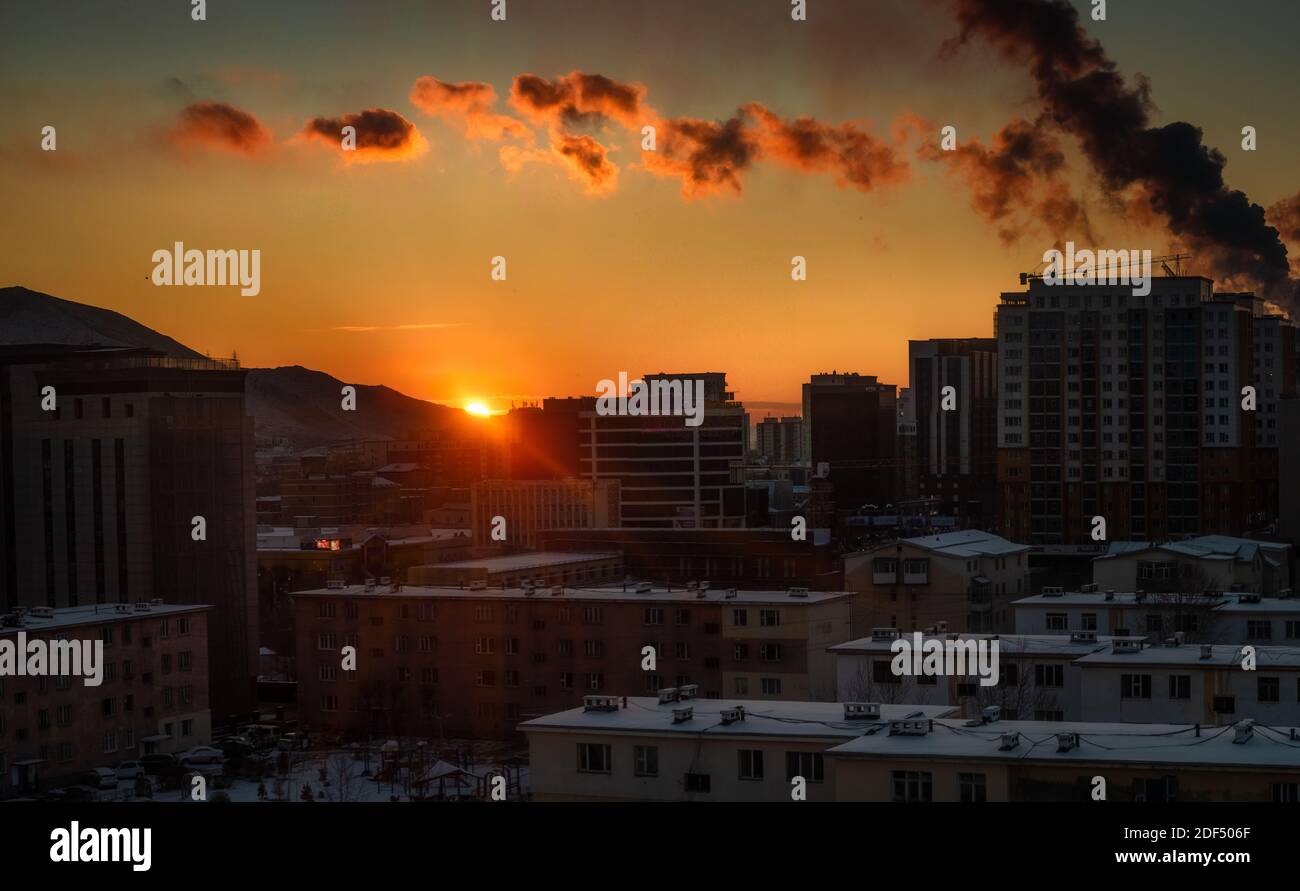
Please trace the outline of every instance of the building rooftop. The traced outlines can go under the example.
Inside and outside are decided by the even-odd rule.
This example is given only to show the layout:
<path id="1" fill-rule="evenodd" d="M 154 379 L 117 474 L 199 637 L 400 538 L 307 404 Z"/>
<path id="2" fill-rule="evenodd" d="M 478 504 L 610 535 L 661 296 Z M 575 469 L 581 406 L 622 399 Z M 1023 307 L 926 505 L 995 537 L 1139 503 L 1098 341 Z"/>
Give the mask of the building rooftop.
<path id="1" fill-rule="evenodd" d="M 983 760 L 1077 763 L 1112 762 L 1128 764 L 1232 766 L 1261 768 L 1282 767 L 1300 770 L 1300 737 L 1294 729 L 1255 725 L 1249 740 L 1237 744 L 1234 724 L 1221 727 L 1202 726 L 1198 731 L 1194 726 L 1153 724 L 1076 722 L 997 721 L 986 725 L 951 719 L 935 719 L 932 730 L 924 735 L 890 735 L 886 729 L 860 736 L 828 750 L 828 754 L 848 757 Z M 1058 751 L 1058 733 L 1078 733 L 1078 746 L 1065 751 Z M 1019 733 L 1019 743 L 1012 748 L 1003 749 L 1003 734 Z"/>
<path id="2" fill-rule="evenodd" d="M 1263 552 L 1272 558 L 1271 562 L 1276 563 L 1277 558 L 1284 556 L 1290 545 L 1283 543 L 1251 540 L 1219 535 L 1208 535 L 1179 541 L 1158 543 L 1145 541 L 1113 541 L 1109 543 L 1107 553 L 1094 559 L 1103 560 L 1149 550 L 1158 550 L 1199 559 L 1245 562 L 1252 562 L 1259 553 Z"/>
<path id="3" fill-rule="evenodd" d="M 1136 592 L 1069 591 L 1056 594 L 1038 594 L 1018 599 L 1012 602 L 1012 607 L 1045 607 L 1082 606 L 1102 607 L 1121 605 L 1140 605 L 1164 606 L 1184 605 L 1211 606 L 1228 602 L 1229 595 L 1217 593 L 1208 595 L 1202 593 L 1184 594 L 1147 592 L 1139 596 Z"/>
<path id="4" fill-rule="evenodd" d="M 934 535 L 929 535 L 904 539 L 904 543 L 950 556 L 969 558 L 979 556 L 997 556 L 1030 551 L 1029 545 L 1015 543 L 994 534 L 977 530 L 962 530 Z"/>
<path id="5" fill-rule="evenodd" d="M 1077 657 L 1109 648 L 1115 637 L 1098 634 L 1094 640 L 1072 640 L 1070 634 L 1040 635 L 959 633 L 951 636 L 961 640 L 998 640 L 1000 655 L 1026 654 L 1031 655 L 1057 655 Z M 827 652 L 839 655 L 869 655 L 890 653 L 893 639 L 878 640 L 866 637 L 827 647 Z M 924 639 L 947 640 L 951 635 L 939 634 L 923 634 Z M 912 632 L 904 632 L 903 636 L 910 641 Z"/>
<path id="6" fill-rule="evenodd" d="M 623 584 L 540 587 L 531 590 L 520 587 L 490 587 L 476 589 L 469 587 L 404 585 L 375 586 L 371 590 L 362 585 L 312 589 L 293 592 L 294 597 L 328 596 L 333 597 L 478 599 L 482 600 L 551 599 L 566 601 L 666 603 L 688 604 L 701 602 L 759 606 L 774 605 L 798 606 L 823 603 L 850 598 L 852 592 L 817 592 L 804 589 L 741 591 L 732 589 L 710 588 L 702 592 L 693 588 L 678 586 L 650 585 L 650 591 L 637 591 L 638 582 Z"/>
<path id="7" fill-rule="evenodd" d="M 1240 645 L 1206 645 L 1185 643 L 1178 646 L 1158 645 L 1144 646 L 1139 650 L 1122 650 L 1116 653 L 1110 645 L 1075 660 L 1081 665 L 1154 665 L 1200 667 L 1238 667 L 1243 659 Z M 1255 646 L 1257 670 L 1263 671 L 1269 668 L 1300 668 L 1300 647 L 1266 646 Z"/>
<path id="8" fill-rule="evenodd" d="M 620 558 L 620 554 L 616 552 L 576 552 L 544 551 L 498 556 L 484 557 L 433 564 L 437 569 L 484 569 L 489 573 L 510 572 L 533 569 L 541 569 L 562 565 Z"/>
<path id="9" fill-rule="evenodd" d="M 20 625 L 0 624 L 0 635 L 38 632 L 109 622 L 131 621 L 161 616 L 171 616 L 211 609 L 211 605 L 148 603 L 132 604 L 102 603 L 53 609 L 48 616 L 41 607 L 41 614 L 36 614 L 29 608 L 23 613 Z M 14 616 L 15 612 L 8 612 L 6 616 Z"/>
<path id="10" fill-rule="evenodd" d="M 656 697 L 627 697 L 627 706 L 613 711 L 588 711 L 577 708 L 532 719 L 519 725 L 522 730 L 598 730 L 611 732 L 704 734 L 725 736 L 826 737 L 852 737 L 896 719 L 910 717 L 933 718 L 956 713 L 957 709 L 951 706 L 882 704 L 880 720 L 845 720 L 843 703 L 760 700 L 714 699 L 692 699 L 661 704 Z M 744 719 L 725 725 L 721 723 L 721 710 L 743 707 Z M 673 724 L 673 710 L 688 706 L 693 710 L 692 720 Z M 614 697 L 621 705 L 623 697 Z"/>

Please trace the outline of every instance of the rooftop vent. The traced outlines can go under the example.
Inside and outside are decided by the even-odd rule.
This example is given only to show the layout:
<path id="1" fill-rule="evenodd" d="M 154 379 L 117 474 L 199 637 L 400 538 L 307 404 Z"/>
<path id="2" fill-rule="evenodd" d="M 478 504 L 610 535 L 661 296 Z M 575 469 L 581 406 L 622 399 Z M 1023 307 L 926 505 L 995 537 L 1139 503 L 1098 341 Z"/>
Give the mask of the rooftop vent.
<path id="1" fill-rule="evenodd" d="M 873 641 L 896 640 L 900 635 L 899 629 L 895 627 L 876 627 L 872 629 L 871 638 Z"/>
<path id="2" fill-rule="evenodd" d="M 39 606 L 37 607 L 32 607 L 29 612 L 30 616 L 38 618 L 54 618 L 54 609 L 47 606 Z"/>
<path id="3" fill-rule="evenodd" d="M 690 721 L 693 717 L 693 706 L 684 706 L 675 708 L 671 711 L 673 716 L 672 720 L 674 724 L 678 724 Z"/>
<path id="4" fill-rule="evenodd" d="M 1138 652 L 1142 650 L 1144 638 L 1129 638 L 1117 639 L 1112 640 L 1112 652 L 1116 653 L 1127 652 Z"/>
<path id="5" fill-rule="evenodd" d="M 1059 597 L 1064 595 L 1064 588 L 1059 586 L 1045 586 L 1041 592 L 1042 596 L 1047 597 Z"/>
<path id="6" fill-rule="evenodd" d="M 1088 583 L 1080 586 L 1080 593 L 1096 593 L 1098 590 L 1098 585 L 1095 583 Z"/>
<path id="7" fill-rule="evenodd" d="M 1181 647 L 1185 638 L 1185 633 L 1181 631 L 1176 632 L 1170 637 L 1166 639 L 1165 644 L 1168 647 Z"/>
<path id="8" fill-rule="evenodd" d="M 925 718 L 917 719 L 907 719 L 891 720 L 889 728 L 889 735 L 918 736 L 925 736 L 931 731 L 931 721 Z"/>
<path id="9" fill-rule="evenodd" d="M 1254 720 L 1249 718 L 1241 721 L 1234 725 L 1234 738 L 1233 742 L 1236 744 L 1243 744 L 1249 742 L 1253 737 Z"/>
<path id="10" fill-rule="evenodd" d="M 387 576 L 381 576 L 379 579 L 379 584 L 384 586 L 391 585 L 392 581 L 391 577 Z"/>
<path id="11" fill-rule="evenodd" d="M 128 603 L 118 603 L 116 606 L 116 611 L 120 613 L 128 613 L 132 612 L 132 606 Z"/>
<path id="12" fill-rule="evenodd" d="M 339 590 L 345 588 L 345 581 L 342 579 L 331 579 L 327 581 L 326 589 Z"/>
<path id="13" fill-rule="evenodd" d="M 678 686 L 678 700 L 688 700 L 697 698 L 698 694 L 698 684 L 686 684 Z"/>
<path id="14" fill-rule="evenodd" d="M 1143 603 L 1146 598 L 1146 594 L 1145 590 L 1138 590 L 1134 592 L 1135 602 L 1138 603 Z"/>
<path id="15" fill-rule="evenodd" d="M 690 580 L 687 584 L 687 590 L 696 590 L 699 588 L 699 584 L 697 580 Z"/>
<path id="16" fill-rule="evenodd" d="M 999 750 L 1004 751 L 1008 751 L 1018 747 L 1020 740 L 1020 732 L 1012 731 L 1014 732 L 1003 733 L 1000 738 Z"/>
<path id="17" fill-rule="evenodd" d="M 636 593 L 640 594 L 651 593 L 653 589 L 652 583 L 647 581 L 642 581 L 637 583 L 636 588 Z"/>
<path id="18" fill-rule="evenodd" d="M 1079 737 L 1077 733 L 1073 732 L 1063 732 L 1057 734 L 1057 752 L 1066 752 L 1079 747 Z"/>
<path id="19" fill-rule="evenodd" d="M 1200 660 L 1208 660 L 1213 658 L 1213 650 L 1211 644 L 1202 644 L 1200 647 Z"/>
<path id="20" fill-rule="evenodd" d="M 724 599 L 734 599 L 738 596 L 738 592 L 736 588 L 731 588 L 726 591 L 724 595 Z"/>
<path id="21" fill-rule="evenodd" d="M 565 589 L 563 585 L 556 585 L 551 587 L 551 592 L 550 592 L 552 596 L 558 596 L 563 594 Z"/>
<path id="22" fill-rule="evenodd" d="M 1113 601 L 1115 596 L 1115 591 L 1112 589 L 1106 589 L 1104 596 L 1105 601 Z"/>
<path id="23" fill-rule="evenodd" d="M 845 702 L 844 707 L 844 720 L 879 720 L 881 713 L 881 704 L 874 702 Z"/>
<path id="24" fill-rule="evenodd" d="M 699 589 L 702 591 L 709 591 L 711 583 L 710 580 L 701 580 L 699 583 Z"/>
<path id="25" fill-rule="evenodd" d="M 469 590 L 474 591 L 481 591 L 486 590 L 487 586 L 486 580 L 482 579 L 475 579 L 470 582 Z"/>
<path id="26" fill-rule="evenodd" d="M 1261 603 L 1261 595 L 1257 593 L 1240 593 L 1238 596 L 1238 603 L 1243 604 L 1257 604 Z"/>
<path id="27" fill-rule="evenodd" d="M 948 624 L 946 620 L 940 620 L 935 623 L 935 627 L 937 632 L 941 634 L 947 632 L 947 626 Z"/>
<path id="28" fill-rule="evenodd" d="M 1072 643 L 1095 643 L 1099 639 L 1096 630 L 1078 630 L 1070 632 L 1070 639 Z"/>
<path id="29" fill-rule="evenodd" d="M 584 712 L 596 711 L 609 712 L 618 710 L 618 703 L 616 697 L 611 696 L 593 695 L 586 695 L 584 698 Z"/>
<path id="30" fill-rule="evenodd" d="M 805 587 L 791 587 L 787 589 L 787 594 L 792 597 L 806 598 L 809 594 L 809 590 Z"/>
<path id="31" fill-rule="evenodd" d="M 727 725 L 744 720 L 744 709 L 741 705 L 735 707 L 721 710 L 720 714 L 721 724 Z"/>
<path id="32" fill-rule="evenodd" d="M 146 612 L 151 611 L 151 604 L 145 601 L 137 601 L 134 605 L 134 610 L 137 612 Z"/>
<path id="33" fill-rule="evenodd" d="M 981 712 L 983 723 L 992 723 L 996 722 L 1000 719 L 1001 711 L 1000 706 L 995 705 L 991 705 L 983 708 Z"/>
<path id="34" fill-rule="evenodd" d="M 1277 597 L 1280 599 L 1290 599 L 1293 595 L 1293 589 L 1288 587 L 1286 588 L 1281 588 L 1277 593 Z"/>

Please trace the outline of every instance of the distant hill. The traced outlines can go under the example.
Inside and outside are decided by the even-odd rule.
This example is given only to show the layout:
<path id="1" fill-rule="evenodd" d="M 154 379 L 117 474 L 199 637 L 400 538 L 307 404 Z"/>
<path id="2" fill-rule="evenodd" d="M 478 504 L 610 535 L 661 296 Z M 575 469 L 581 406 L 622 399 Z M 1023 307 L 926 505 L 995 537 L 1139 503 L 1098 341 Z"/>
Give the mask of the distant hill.
<path id="1" fill-rule="evenodd" d="M 357 411 L 340 412 L 341 388 L 345 383 L 325 373 L 298 366 L 264 369 L 250 368 L 246 385 L 248 409 L 255 419 L 258 438 L 283 438 L 302 448 L 358 439 L 404 438 L 410 430 L 436 428 L 462 421 L 461 411 L 410 397 L 384 386 L 357 385 Z M 179 358 L 202 358 L 202 354 L 117 312 L 77 303 L 21 287 L 0 288 L 0 345 L 35 344 L 56 344 L 148 347 Z"/>

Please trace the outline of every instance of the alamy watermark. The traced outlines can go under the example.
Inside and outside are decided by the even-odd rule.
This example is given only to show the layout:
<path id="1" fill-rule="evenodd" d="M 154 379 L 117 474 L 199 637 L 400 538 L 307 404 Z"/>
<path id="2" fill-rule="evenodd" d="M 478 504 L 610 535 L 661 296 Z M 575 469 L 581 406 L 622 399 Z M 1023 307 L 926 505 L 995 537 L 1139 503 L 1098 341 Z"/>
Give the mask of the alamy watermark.
<path id="1" fill-rule="evenodd" d="M 704 420 L 704 380 L 699 378 L 653 378 L 648 383 L 642 379 L 629 381 L 627 372 L 619 372 L 618 380 L 602 379 L 597 385 L 596 412 L 602 416 L 684 416 L 686 426 L 699 426 Z"/>
<path id="2" fill-rule="evenodd" d="M 1078 285 L 1095 285 L 1099 284 L 1132 286 L 1132 296 L 1146 296 L 1151 292 L 1152 269 L 1151 250 L 1075 250 L 1075 242 L 1067 241 L 1065 253 L 1054 248 L 1043 253 L 1043 262 L 1048 264 L 1042 275 L 1042 280 L 1049 285 L 1073 284 Z"/>
<path id="3" fill-rule="evenodd" d="M 905 637 L 895 639 L 889 649 L 895 655 L 890 665 L 894 676 L 979 676 L 981 686 L 997 686 L 999 678 L 999 641 L 980 638 L 952 639 L 927 638 L 920 632 L 913 632 L 911 641 Z"/>
<path id="4" fill-rule="evenodd" d="M 0 638 L 0 677 L 13 676 L 83 676 L 85 686 L 99 686 L 103 679 L 103 640 L 60 640 L 28 639 L 25 632 L 20 631 L 13 637 Z"/>
<path id="5" fill-rule="evenodd" d="M 255 296 L 260 293 L 260 249 L 212 250 L 185 249 L 183 242 L 177 241 L 171 251 L 160 249 L 151 254 L 155 267 L 151 277 L 154 285 L 220 286 L 239 285 L 241 296 Z"/>

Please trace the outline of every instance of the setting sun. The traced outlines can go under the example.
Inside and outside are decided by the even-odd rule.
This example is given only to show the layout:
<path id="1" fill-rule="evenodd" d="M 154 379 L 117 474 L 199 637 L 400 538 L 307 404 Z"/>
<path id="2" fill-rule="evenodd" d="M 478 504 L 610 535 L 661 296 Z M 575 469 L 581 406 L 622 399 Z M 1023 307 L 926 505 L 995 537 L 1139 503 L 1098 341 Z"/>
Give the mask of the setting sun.
<path id="1" fill-rule="evenodd" d="M 465 411 L 473 415 L 484 417 L 489 417 L 492 413 L 488 407 L 484 403 L 475 401 L 465 406 Z"/>

